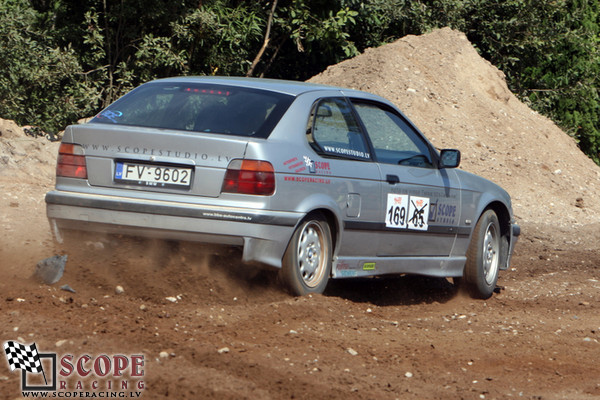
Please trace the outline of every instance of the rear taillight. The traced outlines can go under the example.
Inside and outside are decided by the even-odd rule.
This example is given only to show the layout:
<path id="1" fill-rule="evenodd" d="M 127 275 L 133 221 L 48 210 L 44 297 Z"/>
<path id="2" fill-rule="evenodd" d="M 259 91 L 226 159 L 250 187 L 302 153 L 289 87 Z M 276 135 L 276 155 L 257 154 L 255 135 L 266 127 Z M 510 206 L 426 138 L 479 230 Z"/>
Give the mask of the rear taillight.
<path id="1" fill-rule="evenodd" d="M 243 160 L 237 159 L 231 161 L 226 172 L 222 188 L 222 192 L 256 195 L 272 195 L 275 190 L 275 182 L 274 169 L 271 163 L 266 161 L 248 160 Z"/>
<path id="2" fill-rule="evenodd" d="M 86 162 L 83 149 L 81 146 L 75 144 L 65 143 L 61 143 L 57 161 L 56 172 L 56 176 L 87 179 L 87 171 Z"/>

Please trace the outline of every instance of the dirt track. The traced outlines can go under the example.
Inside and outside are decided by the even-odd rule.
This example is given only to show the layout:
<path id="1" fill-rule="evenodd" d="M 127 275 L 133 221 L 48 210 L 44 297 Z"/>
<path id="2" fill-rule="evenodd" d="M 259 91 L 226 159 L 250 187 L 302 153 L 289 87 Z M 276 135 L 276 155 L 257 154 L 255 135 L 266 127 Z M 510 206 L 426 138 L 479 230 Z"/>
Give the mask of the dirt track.
<path id="1" fill-rule="evenodd" d="M 62 354 L 145 354 L 145 398 L 326 398 L 503 399 L 511 397 L 530 399 L 591 399 L 600 396 L 599 338 L 600 254 L 583 246 L 555 248 L 545 245 L 544 232 L 526 227 L 511 270 L 502 274 L 499 283 L 504 289 L 487 301 L 475 301 L 457 292 L 447 281 L 415 277 L 335 282 L 326 295 L 293 299 L 279 290 L 272 276 L 243 268 L 226 253 L 210 261 L 186 245 L 158 248 L 155 243 L 133 242 L 113 256 L 89 248 L 81 256 L 73 256 L 60 283 L 50 287 L 29 279 L 36 260 L 52 252 L 46 240 L 33 239 L 20 247 L 31 251 L 2 251 L 3 273 L 0 323 L 3 340 L 35 341 L 40 350 Z M 4 361 L 0 365 L 0 399 L 19 398 L 19 373 L 10 373 Z M 58 288 L 67 282 L 78 293 L 69 293 Z M 26 222 L 44 224 L 41 215 Z M 13 207 L 9 216 L 18 219 L 18 207 Z M 122 285 L 125 293 L 115 294 L 115 286 Z M 180 296 L 176 303 L 165 298 Z"/>
<path id="2" fill-rule="evenodd" d="M 448 281 L 415 277 L 335 282 L 324 296 L 293 298 L 281 292 L 272 275 L 243 267 L 226 250 L 211 259 L 187 244 L 174 245 L 152 242 L 129 241 L 126 246 L 98 250 L 82 241 L 80 254 L 71 254 L 63 279 L 51 287 L 30 279 L 38 260 L 56 254 L 44 213 L 43 195 L 52 185 L 52 163 L 57 145 L 22 137 L 0 143 L 0 266 L 0 339 L 36 343 L 40 351 L 68 354 L 143 354 L 145 358 L 144 398 L 278 399 L 283 398 L 352 399 L 591 399 L 600 397 L 600 253 L 597 249 L 600 237 L 597 208 L 598 167 L 579 168 L 579 176 L 561 159 L 559 174 L 552 159 L 534 169 L 535 154 L 526 159 L 508 144 L 488 137 L 474 139 L 480 146 L 461 144 L 466 150 L 466 168 L 498 177 L 519 200 L 515 206 L 523 231 L 511 268 L 500 275 L 501 290 L 487 301 L 475 301 L 457 292 Z M 7 363 L 0 360 L 0 399 L 20 398 L 20 372 L 10 372 Z M 413 119 L 422 118 L 416 105 L 407 105 Z M 573 165 L 590 166 L 580 155 L 573 158 Z M 558 149 L 569 148 L 545 133 Z M 479 112 L 472 112 L 485 126 L 486 116 Z M 77 293 L 60 290 L 62 284 L 69 284 Z M 454 120 L 447 116 L 440 126 L 452 126 Z M 579 190 L 585 203 L 574 206 Z M 124 288 L 123 294 L 115 294 L 117 284 Z M 446 33 L 449 42 L 455 39 L 454 32 Z M 440 135 L 436 141 L 449 141 Z M 476 135 L 467 129 L 465 136 Z"/>

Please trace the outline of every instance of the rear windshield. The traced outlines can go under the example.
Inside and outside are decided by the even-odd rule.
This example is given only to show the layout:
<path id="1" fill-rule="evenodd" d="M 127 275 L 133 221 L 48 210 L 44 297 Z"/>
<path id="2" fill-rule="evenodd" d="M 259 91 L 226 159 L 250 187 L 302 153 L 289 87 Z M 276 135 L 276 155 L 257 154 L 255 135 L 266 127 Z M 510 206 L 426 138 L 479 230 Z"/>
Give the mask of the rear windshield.
<path id="1" fill-rule="evenodd" d="M 293 96 L 267 91 L 234 86 L 158 82 L 154 82 L 141 86 L 119 99 L 93 118 L 91 122 L 110 124 L 226 134 L 241 136 L 267 137 L 293 101 Z"/>

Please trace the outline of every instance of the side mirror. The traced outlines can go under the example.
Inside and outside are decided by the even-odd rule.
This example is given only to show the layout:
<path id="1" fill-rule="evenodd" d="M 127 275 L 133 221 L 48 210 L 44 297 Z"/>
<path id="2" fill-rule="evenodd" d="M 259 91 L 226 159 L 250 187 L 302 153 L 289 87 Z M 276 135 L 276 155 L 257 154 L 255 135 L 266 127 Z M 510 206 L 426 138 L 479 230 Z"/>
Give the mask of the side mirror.
<path id="1" fill-rule="evenodd" d="M 459 150 L 453 149 L 444 149 L 440 151 L 439 169 L 448 168 L 456 168 L 459 166 L 461 159 L 461 154 Z"/>

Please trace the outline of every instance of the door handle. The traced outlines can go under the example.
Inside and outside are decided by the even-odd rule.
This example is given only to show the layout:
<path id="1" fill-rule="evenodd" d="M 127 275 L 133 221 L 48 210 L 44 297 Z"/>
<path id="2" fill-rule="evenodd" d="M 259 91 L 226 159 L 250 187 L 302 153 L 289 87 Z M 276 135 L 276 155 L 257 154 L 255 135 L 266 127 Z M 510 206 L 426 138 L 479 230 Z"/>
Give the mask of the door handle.
<path id="1" fill-rule="evenodd" d="M 397 175 L 387 174 L 386 177 L 386 181 L 390 184 L 392 185 L 400 183 L 399 177 Z"/>

